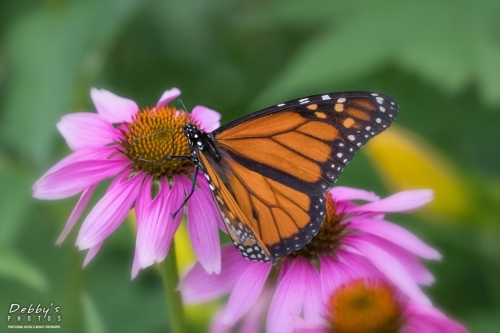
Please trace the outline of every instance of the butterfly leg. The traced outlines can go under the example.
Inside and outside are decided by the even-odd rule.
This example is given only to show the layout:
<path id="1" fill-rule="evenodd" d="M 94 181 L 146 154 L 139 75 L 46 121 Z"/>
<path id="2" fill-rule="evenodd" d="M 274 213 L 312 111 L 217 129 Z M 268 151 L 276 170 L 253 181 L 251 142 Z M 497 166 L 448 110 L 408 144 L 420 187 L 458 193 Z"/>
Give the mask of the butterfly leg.
<path id="1" fill-rule="evenodd" d="M 193 177 L 192 184 L 190 192 L 178 209 L 172 214 L 172 217 L 176 218 L 175 217 L 177 214 L 183 207 L 188 201 L 193 194 L 196 188 L 196 181 L 199 170 L 198 168 L 195 168 L 195 171 Z"/>

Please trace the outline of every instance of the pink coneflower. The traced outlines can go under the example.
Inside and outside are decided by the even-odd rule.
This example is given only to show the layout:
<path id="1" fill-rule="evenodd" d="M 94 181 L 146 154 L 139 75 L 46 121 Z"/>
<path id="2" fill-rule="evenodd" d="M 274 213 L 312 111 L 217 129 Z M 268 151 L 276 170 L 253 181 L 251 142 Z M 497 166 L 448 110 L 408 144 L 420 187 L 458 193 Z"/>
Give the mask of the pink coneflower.
<path id="1" fill-rule="evenodd" d="M 139 270 L 162 261 L 166 256 L 174 234 L 180 223 L 184 208 L 173 218 L 173 213 L 182 206 L 186 193 L 190 193 L 194 164 L 188 159 L 167 159 L 172 155 L 190 155 L 187 139 L 181 130 L 184 123 L 194 123 L 207 131 L 211 131 L 219 126 L 220 114 L 203 106 L 196 106 L 191 114 L 166 105 L 181 94 L 177 88 L 165 91 L 154 108 L 139 109 L 134 101 L 116 95 L 108 91 L 93 88 L 90 95 L 98 113 L 83 112 L 64 115 L 56 126 L 73 152 L 48 170 L 33 186 L 33 196 L 39 199 L 52 200 L 65 198 L 82 193 L 56 244 L 60 245 L 81 216 L 98 184 L 109 178 L 114 178 L 104 195 L 85 218 L 79 232 L 76 243 L 80 250 L 88 250 L 84 266 L 95 256 L 105 239 L 118 228 L 130 210 L 135 207 L 137 219 L 137 230 L 136 249 L 131 277 L 136 277 Z M 188 229 L 192 242 L 193 249 L 199 261 L 209 274 L 220 272 L 220 255 L 218 225 L 220 218 L 204 177 L 198 177 L 196 189 L 187 206 Z"/>
<path id="2" fill-rule="evenodd" d="M 268 291 L 274 292 L 267 317 L 267 331 L 272 333 L 279 332 L 291 332 L 293 324 L 292 317 L 302 315 L 308 319 L 321 315 L 322 293 L 322 285 L 342 283 L 345 270 L 353 270 L 361 276 L 384 276 L 410 298 L 422 304 L 430 304 L 429 300 L 417 285 L 433 283 L 433 277 L 417 258 L 440 259 L 439 253 L 422 242 L 415 236 L 404 229 L 384 219 L 384 213 L 409 211 L 418 208 L 433 199 L 432 191 L 422 190 L 401 192 L 381 200 L 371 192 L 343 187 L 337 187 L 326 193 L 327 215 L 318 234 L 308 245 L 279 261 L 280 271 L 271 270 L 272 266 L 264 263 L 246 261 L 231 245 L 222 248 L 222 267 L 220 275 L 208 275 L 198 263 L 189 271 L 181 282 L 179 288 L 186 302 L 201 302 L 213 299 L 230 293 L 228 304 L 218 320 L 228 326 L 233 325 L 251 309 L 264 289 Z M 356 204 L 352 200 L 369 201 L 363 205 Z"/>
<path id="3" fill-rule="evenodd" d="M 389 283 L 383 279 L 365 278 L 355 278 L 333 290 L 323 290 L 325 302 L 323 309 L 324 316 L 310 321 L 295 318 L 295 332 L 300 333 L 355 333 L 359 332 L 370 333 L 439 333 L 443 332 L 450 333 L 464 333 L 468 331 L 459 323 L 447 317 L 439 310 L 429 305 L 417 303 L 408 299 Z"/>

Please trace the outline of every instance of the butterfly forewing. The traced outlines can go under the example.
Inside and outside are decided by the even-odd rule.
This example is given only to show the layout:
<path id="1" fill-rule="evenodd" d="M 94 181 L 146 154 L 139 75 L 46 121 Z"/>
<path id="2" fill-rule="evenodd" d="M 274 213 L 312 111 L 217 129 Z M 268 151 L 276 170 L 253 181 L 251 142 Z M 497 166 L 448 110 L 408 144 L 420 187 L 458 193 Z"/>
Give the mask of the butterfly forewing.
<path id="1" fill-rule="evenodd" d="M 212 192 L 234 243 L 244 256 L 252 260 L 272 261 L 306 245 L 318 231 L 325 214 L 324 192 L 332 186 L 355 152 L 371 138 L 388 128 L 398 113 L 398 105 L 390 98 L 381 94 L 362 92 L 348 92 L 317 95 L 291 101 L 259 111 L 222 126 L 211 134 L 216 155 L 200 151 L 201 160 L 204 170 L 209 176 Z M 256 257 L 249 258 L 249 253 Z"/>
<path id="2" fill-rule="evenodd" d="M 355 152 L 371 138 L 386 129 L 395 117 L 398 109 L 396 103 L 388 97 L 377 94 L 353 92 L 317 95 L 280 104 L 274 107 L 263 110 L 237 120 L 218 129 L 214 133 L 218 146 L 228 150 L 233 158 L 250 169 L 306 193 L 315 194 L 322 194 L 335 182 L 345 166 L 351 159 Z"/>

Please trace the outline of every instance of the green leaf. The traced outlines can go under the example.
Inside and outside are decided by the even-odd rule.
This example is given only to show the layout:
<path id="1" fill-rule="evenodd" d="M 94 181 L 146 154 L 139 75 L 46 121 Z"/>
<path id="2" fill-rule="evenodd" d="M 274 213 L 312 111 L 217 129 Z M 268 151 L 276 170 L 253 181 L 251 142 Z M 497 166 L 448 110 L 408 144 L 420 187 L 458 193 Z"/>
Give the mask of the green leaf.
<path id="1" fill-rule="evenodd" d="M 1 245 L 0 246 L 0 276 L 3 277 L 13 279 L 21 283 L 25 284 L 41 292 L 47 291 L 48 287 L 48 281 L 41 271 L 14 249 Z"/>

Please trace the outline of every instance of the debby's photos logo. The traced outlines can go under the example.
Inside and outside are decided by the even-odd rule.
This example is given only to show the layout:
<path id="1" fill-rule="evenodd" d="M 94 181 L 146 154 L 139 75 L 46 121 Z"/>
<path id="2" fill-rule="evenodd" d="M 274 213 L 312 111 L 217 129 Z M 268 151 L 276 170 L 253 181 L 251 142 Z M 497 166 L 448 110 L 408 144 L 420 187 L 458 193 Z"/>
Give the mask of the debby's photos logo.
<path id="1" fill-rule="evenodd" d="M 16 303 L 11 303 L 8 311 L 7 318 L 8 328 L 60 328 L 60 324 L 62 320 L 61 308 L 53 303 L 48 306 L 45 306 L 40 303 L 36 304 L 32 303 L 26 306 Z"/>

